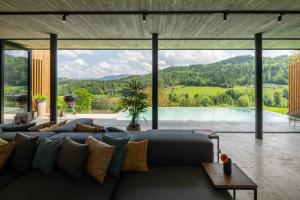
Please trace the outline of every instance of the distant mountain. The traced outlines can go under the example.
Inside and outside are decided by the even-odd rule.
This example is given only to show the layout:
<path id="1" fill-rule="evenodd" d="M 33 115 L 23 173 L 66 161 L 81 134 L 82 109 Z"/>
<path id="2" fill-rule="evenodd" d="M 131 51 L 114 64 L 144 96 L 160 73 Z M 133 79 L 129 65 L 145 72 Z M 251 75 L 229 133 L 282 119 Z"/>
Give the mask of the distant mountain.
<path id="1" fill-rule="evenodd" d="M 99 79 L 100 80 L 108 80 L 106 81 L 111 80 L 117 80 L 129 77 L 129 75 L 125 74 L 119 74 L 121 75 L 117 75 L 105 76 Z"/>

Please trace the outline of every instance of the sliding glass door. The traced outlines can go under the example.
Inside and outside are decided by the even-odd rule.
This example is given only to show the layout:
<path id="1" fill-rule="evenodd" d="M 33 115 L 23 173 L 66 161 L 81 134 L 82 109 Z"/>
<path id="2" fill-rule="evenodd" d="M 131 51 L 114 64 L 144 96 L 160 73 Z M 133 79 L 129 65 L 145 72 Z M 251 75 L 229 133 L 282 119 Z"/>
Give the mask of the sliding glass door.
<path id="1" fill-rule="evenodd" d="M 27 122 L 29 116 L 28 112 L 29 108 L 29 96 L 28 91 L 30 77 L 28 72 L 29 68 L 29 57 L 28 50 L 26 50 L 10 46 L 11 45 L 5 45 L 4 58 L 4 123 L 14 123 L 18 124 Z"/>

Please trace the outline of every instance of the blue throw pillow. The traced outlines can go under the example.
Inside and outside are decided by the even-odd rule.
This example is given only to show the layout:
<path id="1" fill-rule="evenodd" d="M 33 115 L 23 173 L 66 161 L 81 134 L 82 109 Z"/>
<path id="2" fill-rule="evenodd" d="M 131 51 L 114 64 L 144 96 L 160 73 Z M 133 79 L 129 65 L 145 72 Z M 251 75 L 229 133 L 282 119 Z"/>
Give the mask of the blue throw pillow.
<path id="1" fill-rule="evenodd" d="M 57 155 L 60 145 L 61 142 L 59 141 L 53 141 L 47 138 L 42 138 L 37 148 L 34 159 L 32 165 L 32 167 L 40 170 L 45 173 L 48 173 L 52 171 L 54 167 L 56 161 Z"/>
<path id="2" fill-rule="evenodd" d="M 113 136 L 105 135 L 102 137 L 102 141 L 107 144 L 114 146 L 115 146 L 114 152 L 113 154 L 109 168 L 108 172 L 114 176 L 119 177 L 120 175 L 121 168 L 122 164 L 126 149 L 129 139 L 127 138 L 118 138 Z"/>

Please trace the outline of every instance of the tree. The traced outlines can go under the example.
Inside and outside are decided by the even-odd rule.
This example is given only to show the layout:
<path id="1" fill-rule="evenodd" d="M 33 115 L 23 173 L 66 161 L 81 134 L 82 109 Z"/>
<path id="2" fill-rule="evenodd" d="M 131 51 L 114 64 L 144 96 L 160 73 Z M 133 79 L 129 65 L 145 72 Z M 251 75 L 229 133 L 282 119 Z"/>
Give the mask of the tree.
<path id="1" fill-rule="evenodd" d="M 277 107 L 281 107 L 282 100 L 282 96 L 281 95 L 277 90 L 274 94 L 274 105 Z"/>
<path id="2" fill-rule="evenodd" d="M 75 90 L 75 94 L 77 97 L 75 105 L 75 108 L 77 112 L 90 112 L 92 105 L 92 95 L 87 89 L 83 88 L 76 88 Z"/>
<path id="3" fill-rule="evenodd" d="M 238 106 L 241 107 L 251 107 L 251 104 L 250 97 L 246 94 L 242 95 L 238 100 Z"/>

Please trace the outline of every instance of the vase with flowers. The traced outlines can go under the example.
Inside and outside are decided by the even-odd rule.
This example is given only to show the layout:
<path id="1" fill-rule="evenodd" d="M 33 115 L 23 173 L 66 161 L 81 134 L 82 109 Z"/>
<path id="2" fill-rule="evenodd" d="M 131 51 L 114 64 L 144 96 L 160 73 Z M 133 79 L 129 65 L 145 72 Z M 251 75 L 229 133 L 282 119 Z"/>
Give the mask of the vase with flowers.
<path id="1" fill-rule="evenodd" d="M 220 156 L 222 163 L 223 161 L 223 166 L 224 174 L 228 176 L 230 176 L 231 174 L 232 169 L 231 171 L 232 166 L 231 168 L 232 163 L 231 158 L 226 154 L 221 154 L 221 156 Z"/>

